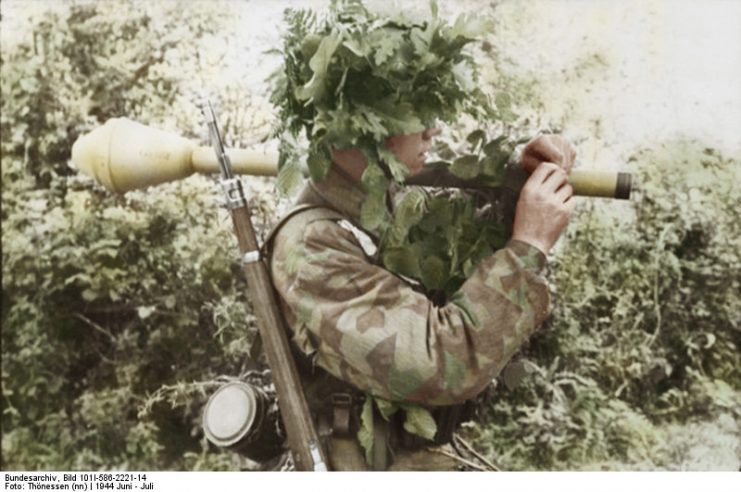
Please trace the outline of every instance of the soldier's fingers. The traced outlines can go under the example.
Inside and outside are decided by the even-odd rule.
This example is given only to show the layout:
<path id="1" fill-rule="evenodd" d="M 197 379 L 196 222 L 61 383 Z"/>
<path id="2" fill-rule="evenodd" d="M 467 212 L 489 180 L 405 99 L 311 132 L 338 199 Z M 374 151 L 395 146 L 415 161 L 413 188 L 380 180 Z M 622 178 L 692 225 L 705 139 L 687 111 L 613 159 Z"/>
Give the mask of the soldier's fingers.
<path id="1" fill-rule="evenodd" d="M 543 183 L 544 190 L 554 192 L 563 186 L 568 183 L 568 175 L 560 167 L 556 167 L 558 168 L 548 175 Z"/>
<path id="2" fill-rule="evenodd" d="M 524 169 L 529 173 L 533 173 L 543 161 L 535 156 L 527 154 L 523 154 L 521 158 L 521 164 Z"/>
<path id="3" fill-rule="evenodd" d="M 523 151 L 523 156 L 530 156 L 543 162 L 551 162 L 559 164 L 564 161 L 564 153 L 546 136 L 539 136 L 528 144 Z"/>
<path id="4" fill-rule="evenodd" d="M 556 191 L 556 196 L 559 201 L 563 203 L 565 202 L 573 196 L 573 189 L 571 185 L 567 182 L 560 187 Z"/>
<path id="5" fill-rule="evenodd" d="M 547 178 L 555 172 L 559 170 L 559 166 L 550 162 L 543 162 L 538 166 L 532 174 L 530 180 L 535 183 L 540 184 L 546 181 Z"/>

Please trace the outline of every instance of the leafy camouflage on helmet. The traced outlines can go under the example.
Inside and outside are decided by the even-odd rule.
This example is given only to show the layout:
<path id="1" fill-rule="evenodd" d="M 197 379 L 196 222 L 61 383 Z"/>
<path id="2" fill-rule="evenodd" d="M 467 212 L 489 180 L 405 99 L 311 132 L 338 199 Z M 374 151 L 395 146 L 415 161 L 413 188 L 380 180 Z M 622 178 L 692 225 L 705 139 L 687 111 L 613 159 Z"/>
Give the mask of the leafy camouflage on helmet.
<path id="1" fill-rule="evenodd" d="M 323 209 L 315 209 L 290 219 L 275 238 L 272 260 L 273 281 L 285 307 L 286 317 L 297 345 L 319 365 L 334 375 L 375 396 L 392 401 L 437 405 L 455 404 L 474 397 L 496 376 L 521 345 L 547 316 L 549 303 L 548 289 L 541 272 L 545 265 L 545 257 L 536 249 L 519 241 L 509 241 L 505 247 L 481 262 L 461 288 L 453 301 L 440 308 L 404 280 L 377 265 L 367 256 L 355 234 L 338 224 L 341 214 Z M 338 208 L 348 201 L 330 203 Z"/>
<path id="2" fill-rule="evenodd" d="M 437 119 L 453 124 L 463 112 L 481 120 L 493 120 L 496 116 L 489 97 L 478 84 L 478 70 L 468 46 L 491 29 L 493 23 L 481 13 L 460 15 L 452 24 L 439 17 L 436 3 L 431 1 L 429 13 L 413 16 L 414 9 L 391 9 L 387 2 L 378 2 L 374 8 L 367 8 L 360 0 L 337 0 L 320 16 L 309 10 L 288 9 L 285 13 L 286 26 L 281 53 L 284 63 L 274 75 L 271 100 L 278 111 L 275 134 L 281 140 L 277 187 L 286 192 L 301 181 L 302 168 L 307 168 L 313 180 L 321 180 L 329 170 L 332 148 L 356 148 L 362 151 L 368 164 L 362 180 L 368 191 L 361 223 L 368 229 L 381 229 L 389 217 L 382 197 L 391 183 L 381 165 L 388 169 L 392 181 L 401 183 L 409 171 L 383 143 L 388 136 L 419 132 L 434 125 Z M 304 136 L 308 142 L 308 152 L 300 142 Z"/>

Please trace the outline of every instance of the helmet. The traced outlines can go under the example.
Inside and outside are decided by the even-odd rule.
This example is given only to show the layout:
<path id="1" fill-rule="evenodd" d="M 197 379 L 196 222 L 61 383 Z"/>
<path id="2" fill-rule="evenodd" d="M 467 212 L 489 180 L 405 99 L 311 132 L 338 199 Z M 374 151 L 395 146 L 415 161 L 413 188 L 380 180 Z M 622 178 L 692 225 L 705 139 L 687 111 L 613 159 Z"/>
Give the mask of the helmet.
<path id="1" fill-rule="evenodd" d="M 275 133 L 281 140 L 278 185 L 286 191 L 301 166 L 305 164 L 314 180 L 321 179 L 331 166 L 331 148 L 355 147 L 362 151 L 369 165 L 361 179 L 368 193 L 365 205 L 383 210 L 383 197 L 391 179 L 402 183 L 408 171 L 384 145 L 385 138 L 392 135 L 415 133 L 432 126 L 437 119 L 451 123 L 463 112 L 479 117 L 493 115 L 489 99 L 477 85 L 478 74 L 472 57 L 465 48 L 488 28 L 489 23 L 477 17 L 462 15 L 451 25 L 440 19 L 436 3 L 432 2 L 428 14 L 414 18 L 406 11 L 382 12 L 365 7 L 359 0 L 334 1 L 323 18 L 311 11 L 288 9 L 284 15 L 287 24 L 282 51 L 284 66 L 273 76 L 274 88 L 271 99 L 280 111 Z M 308 151 L 302 150 L 298 142 L 301 137 L 308 141 Z M 363 217 L 374 216 L 364 212 Z"/>

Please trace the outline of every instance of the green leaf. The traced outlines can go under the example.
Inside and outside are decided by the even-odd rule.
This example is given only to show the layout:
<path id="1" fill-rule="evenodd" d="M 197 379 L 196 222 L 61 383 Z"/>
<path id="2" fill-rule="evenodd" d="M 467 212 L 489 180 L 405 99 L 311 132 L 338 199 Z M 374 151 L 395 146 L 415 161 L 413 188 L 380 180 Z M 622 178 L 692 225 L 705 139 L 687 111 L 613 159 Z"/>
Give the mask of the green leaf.
<path id="1" fill-rule="evenodd" d="M 279 170 L 276 182 L 276 186 L 279 191 L 284 194 L 289 194 L 299 186 L 303 181 L 303 175 L 298 160 L 294 159 L 289 161 Z"/>
<path id="2" fill-rule="evenodd" d="M 453 74 L 456 82 L 460 88 L 461 91 L 468 92 L 474 91 L 476 87 L 476 83 L 475 72 L 469 62 L 461 62 L 453 67 Z"/>
<path id="3" fill-rule="evenodd" d="M 410 173 L 409 168 L 397 159 L 394 153 L 384 146 L 379 146 L 378 150 L 379 156 L 387 165 L 391 173 L 394 180 L 398 183 L 402 183 Z"/>
<path id="4" fill-rule="evenodd" d="M 495 97 L 495 102 L 497 109 L 501 110 L 510 109 L 512 103 L 510 95 L 506 92 L 499 92 Z"/>
<path id="5" fill-rule="evenodd" d="M 377 164 L 369 164 L 363 173 L 361 178 L 361 182 L 368 191 L 383 188 L 384 194 L 388 185 L 388 181 L 382 169 Z"/>
<path id="6" fill-rule="evenodd" d="M 376 111 L 382 118 L 390 133 L 385 136 L 417 133 L 424 130 L 425 126 L 419 117 L 418 112 L 411 103 L 387 100 L 379 104 Z"/>
<path id="7" fill-rule="evenodd" d="M 452 174 L 462 179 L 472 179 L 479 175 L 479 161 L 476 155 L 465 155 L 456 159 L 453 163 L 450 170 Z"/>
<path id="8" fill-rule="evenodd" d="M 414 27 L 411 31 L 409 35 L 413 45 L 416 53 L 423 56 L 425 55 L 429 55 L 430 49 L 430 44 L 432 40 L 432 33 L 425 30 L 424 31 L 418 27 Z M 424 64 L 424 57 L 421 64 Z"/>
<path id="9" fill-rule="evenodd" d="M 502 151 L 503 144 L 505 144 L 508 140 L 506 136 L 500 136 L 486 143 L 483 148 L 484 153 L 489 156 L 499 155 Z"/>
<path id="10" fill-rule="evenodd" d="M 140 319 L 144 320 L 150 316 L 156 311 L 156 307 L 154 306 L 141 306 L 136 308 L 137 312 L 137 313 Z"/>
<path id="11" fill-rule="evenodd" d="M 401 405 L 405 412 L 404 430 L 412 434 L 417 435 L 429 440 L 433 440 L 437 431 L 437 425 L 429 410 L 416 405 Z"/>
<path id="12" fill-rule="evenodd" d="M 91 289 L 86 289 L 82 291 L 82 298 L 87 302 L 91 302 L 95 300 L 99 297 L 99 293 Z"/>
<path id="13" fill-rule="evenodd" d="M 326 91 L 326 81 L 327 71 L 333 55 L 342 39 L 333 34 L 330 34 L 322 39 L 315 53 L 309 62 L 309 66 L 313 72 L 313 76 L 309 82 L 302 86 L 297 88 L 295 96 L 299 100 L 316 99 L 321 99 Z"/>
<path id="14" fill-rule="evenodd" d="M 376 65 L 382 65 L 393 56 L 396 49 L 401 45 L 403 38 L 403 31 L 393 28 L 384 28 L 374 32 L 369 41 L 377 46 L 374 55 L 374 60 Z"/>
<path id="15" fill-rule="evenodd" d="M 506 167 L 510 155 L 504 154 L 497 156 L 488 156 L 483 159 L 480 164 L 480 177 L 483 178 L 480 183 L 490 186 L 500 186 L 504 180 Z"/>
<path id="16" fill-rule="evenodd" d="M 372 135 L 375 140 L 381 141 L 390 133 L 385 124 L 384 118 L 373 110 L 362 105 L 359 105 L 355 115 L 350 119 L 352 128 L 369 135 Z"/>
<path id="17" fill-rule="evenodd" d="M 409 188 L 394 210 L 394 226 L 398 227 L 406 234 L 410 227 L 417 224 L 421 219 L 426 210 L 426 206 L 428 195 L 424 189 L 417 187 Z"/>
<path id="18" fill-rule="evenodd" d="M 366 462 L 372 464 L 374 438 L 373 437 L 374 433 L 373 418 L 373 398 L 367 394 L 361 412 L 361 424 L 357 435 L 359 443 L 365 451 Z"/>
<path id="19" fill-rule="evenodd" d="M 309 154 L 307 161 L 311 178 L 315 181 L 319 181 L 323 179 L 331 166 L 332 162 L 327 150 L 323 146 L 317 149 L 313 149 Z"/>
<path id="20" fill-rule="evenodd" d="M 324 40 L 323 36 L 316 34 L 310 34 L 304 38 L 301 44 L 301 51 L 304 57 L 313 60 L 312 56 L 313 57 L 317 52 L 321 42 Z"/>
<path id="21" fill-rule="evenodd" d="M 470 133 L 465 139 L 471 144 L 472 149 L 474 149 L 480 145 L 484 141 L 486 137 L 486 131 L 478 129 Z"/>
<path id="22" fill-rule="evenodd" d="M 419 245 L 411 245 L 409 246 L 396 248 L 392 250 L 388 250 L 383 256 L 383 262 L 385 267 L 391 271 L 400 275 L 416 279 L 421 278 L 421 271 L 419 263 L 420 256 Z"/>
<path id="23" fill-rule="evenodd" d="M 493 20 L 485 14 L 463 13 L 457 17 L 450 34 L 453 38 L 462 37 L 468 39 L 475 39 L 485 34 L 493 29 Z"/>
<path id="24" fill-rule="evenodd" d="M 445 262 L 439 256 L 430 256 L 423 259 L 421 263 L 421 280 L 424 286 L 429 290 L 442 289 L 449 278 Z"/>
<path id="25" fill-rule="evenodd" d="M 388 215 L 385 198 L 385 192 L 374 191 L 368 194 L 361 208 L 361 225 L 369 231 L 376 231 L 380 229 Z"/>
<path id="26" fill-rule="evenodd" d="M 355 55 L 359 57 L 365 57 L 367 54 L 367 48 L 362 44 L 354 39 L 350 39 L 343 42 L 343 46 Z"/>
<path id="27" fill-rule="evenodd" d="M 381 416 L 387 421 L 388 421 L 393 414 L 397 412 L 400 407 L 397 403 L 391 402 L 381 398 L 373 397 L 373 398 Z"/>
<path id="28" fill-rule="evenodd" d="M 385 221 L 388 215 L 386 200 L 386 193 L 389 182 L 379 165 L 369 164 L 361 178 L 361 182 L 368 192 L 366 199 L 361 208 L 361 225 L 370 231 L 376 231 Z"/>

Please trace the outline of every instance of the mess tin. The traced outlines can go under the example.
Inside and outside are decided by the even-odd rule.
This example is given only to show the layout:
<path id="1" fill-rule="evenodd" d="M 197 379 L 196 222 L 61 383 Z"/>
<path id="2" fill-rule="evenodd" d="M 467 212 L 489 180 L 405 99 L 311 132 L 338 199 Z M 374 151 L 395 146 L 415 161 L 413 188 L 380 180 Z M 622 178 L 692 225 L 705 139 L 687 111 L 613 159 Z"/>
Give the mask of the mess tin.
<path id="1" fill-rule="evenodd" d="M 257 387 L 242 381 L 234 381 L 221 386 L 209 399 L 205 406 L 203 414 L 203 429 L 208 440 L 216 446 L 234 451 L 255 461 L 264 461 L 276 456 L 284 451 L 283 439 L 280 435 L 278 414 L 270 409 L 272 402 L 266 393 Z"/>

